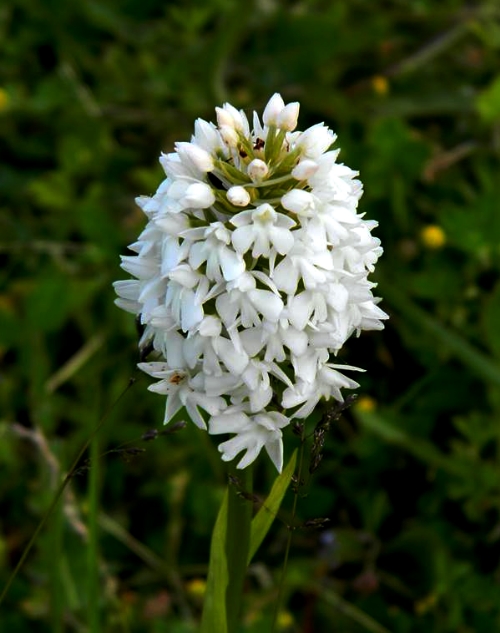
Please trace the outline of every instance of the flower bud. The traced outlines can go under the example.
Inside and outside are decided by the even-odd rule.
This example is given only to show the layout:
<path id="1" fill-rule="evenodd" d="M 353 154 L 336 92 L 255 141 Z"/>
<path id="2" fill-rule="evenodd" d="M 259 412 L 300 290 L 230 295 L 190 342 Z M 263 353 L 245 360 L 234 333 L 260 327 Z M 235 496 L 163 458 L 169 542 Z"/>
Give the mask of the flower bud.
<path id="1" fill-rule="evenodd" d="M 263 114 L 263 119 L 264 125 L 269 126 L 273 125 L 277 127 L 278 125 L 278 117 L 281 112 L 285 107 L 285 104 L 280 94 L 276 92 L 271 98 L 265 108 Z"/>
<path id="2" fill-rule="evenodd" d="M 227 192 L 227 198 L 234 206 L 241 207 L 246 207 L 249 203 L 251 199 L 250 195 L 244 187 L 240 186 L 235 186 L 230 188 Z"/>
<path id="3" fill-rule="evenodd" d="M 241 112 L 239 111 L 231 105 L 226 103 L 222 108 L 217 107 L 216 109 L 217 119 L 219 127 L 226 126 L 233 128 L 235 131 L 244 133 L 247 126 L 245 126 Z"/>
<path id="4" fill-rule="evenodd" d="M 314 197 L 312 193 L 302 190 L 294 189 L 282 196 L 281 203 L 284 208 L 305 217 L 312 217 L 314 210 Z"/>
<path id="5" fill-rule="evenodd" d="M 180 142 L 175 144 L 177 152 L 182 159 L 185 158 L 193 164 L 199 170 L 204 173 L 212 171 L 214 168 L 214 163 L 213 158 L 206 150 L 192 143 Z"/>
<path id="6" fill-rule="evenodd" d="M 295 166 L 291 172 L 291 174 L 296 180 L 301 181 L 309 179 L 316 172 L 318 168 L 318 164 L 314 161 L 309 159 L 304 159 Z"/>
<path id="7" fill-rule="evenodd" d="M 277 124 L 280 129 L 286 131 L 292 131 L 296 128 L 298 120 L 300 105 L 298 102 L 292 102 L 287 104 L 283 110 L 279 114 L 277 120 Z"/>
<path id="8" fill-rule="evenodd" d="M 189 185 L 183 197 L 183 202 L 189 207 L 199 209 L 207 208 L 213 205 L 215 201 L 215 196 L 211 188 L 208 184 L 199 182 Z"/>
<path id="9" fill-rule="evenodd" d="M 285 106 L 285 104 L 281 96 L 276 92 L 271 98 L 265 108 L 263 114 L 263 121 L 265 126 L 274 126 L 285 131 L 290 131 L 294 130 L 297 124 L 300 105 L 298 102 L 293 102 Z"/>
<path id="10" fill-rule="evenodd" d="M 219 129 L 221 136 L 223 140 L 228 146 L 228 147 L 233 148 L 237 147 L 239 141 L 237 132 L 235 131 L 233 127 L 226 125 L 221 125 Z"/>
<path id="11" fill-rule="evenodd" d="M 213 152 L 219 149 L 222 145 L 219 133 L 215 125 L 200 118 L 195 121 L 195 130 L 191 141 L 209 152 Z"/>
<path id="12" fill-rule="evenodd" d="M 269 172 L 269 168 L 265 162 L 259 159 L 254 159 L 248 164 L 247 171 L 248 175 L 254 182 L 263 180 L 267 176 Z"/>

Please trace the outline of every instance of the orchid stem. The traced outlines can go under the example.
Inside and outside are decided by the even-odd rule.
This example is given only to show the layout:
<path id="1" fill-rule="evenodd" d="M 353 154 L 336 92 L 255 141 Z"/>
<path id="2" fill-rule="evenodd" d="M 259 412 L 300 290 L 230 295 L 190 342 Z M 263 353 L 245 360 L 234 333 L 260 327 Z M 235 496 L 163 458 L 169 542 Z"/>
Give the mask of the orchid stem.
<path id="1" fill-rule="evenodd" d="M 248 554 L 250 542 L 250 534 L 253 505 L 239 495 L 237 489 L 228 483 L 228 501 L 226 551 L 229 580 L 226 593 L 227 633 L 234 633 L 237 629 L 241 610 L 245 576 L 247 567 Z M 235 477 L 237 472 L 245 491 L 251 492 L 253 487 L 252 468 L 247 467 L 241 471 L 236 471 L 235 466 L 230 466 L 230 473 Z"/>
<path id="2" fill-rule="evenodd" d="M 291 546 L 293 526 L 295 522 L 296 513 L 299 495 L 298 493 L 300 485 L 304 454 L 304 449 L 306 440 L 305 433 L 305 429 L 302 430 L 297 473 L 297 478 L 294 490 L 293 502 L 291 516 L 291 523 L 288 527 L 288 533 L 283 563 L 277 597 L 275 604 L 274 612 L 271 630 L 272 633 L 276 630 L 277 621 L 282 603 L 283 597 L 286 573 L 287 573 L 288 563 Z"/>

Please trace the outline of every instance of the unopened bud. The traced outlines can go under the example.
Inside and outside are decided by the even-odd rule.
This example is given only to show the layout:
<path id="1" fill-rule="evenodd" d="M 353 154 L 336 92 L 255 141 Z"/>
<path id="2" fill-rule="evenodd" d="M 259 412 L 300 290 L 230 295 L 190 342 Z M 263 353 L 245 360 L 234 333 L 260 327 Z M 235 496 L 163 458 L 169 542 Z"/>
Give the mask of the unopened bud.
<path id="1" fill-rule="evenodd" d="M 285 104 L 281 96 L 276 92 L 271 98 L 265 108 L 263 114 L 263 121 L 265 126 L 274 126 L 285 131 L 291 131 L 296 128 L 300 106 L 298 102 L 293 102 L 285 106 Z"/>
<path id="2" fill-rule="evenodd" d="M 194 183 L 189 186 L 184 194 L 183 201 L 189 207 L 199 209 L 207 208 L 213 205 L 215 201 L 215 196 L 211 188 L 208 184 L 199 182 L 200 183 Z"/>
<path id="3" fill-rule="evenodd" d="M 288 131 L 292 131 L 296 128 L 298 120 L 300 105 L 298 102 L 292 102 L 287 104 L 283 110 L 279 113 L 277 122 L 278 126 L 281 130 Z"/>
<path id="4" fill-rule="evenodd" d="M 310 217 L 313 215 L 315 202 L 313 194 L 304 190 L 294 189 L 283 195 L 281 199 L 281 203 L 284 208 L 292 212 L 306 217 Z"/>
<path id="5" fill-rule="evenodd" d="M 317 163 L 315 161 L 308 159 L 304 159 L 295 166 L 292 171 L 291 174 L 295 179 L 301 181 L 309 179 L 317 171 L 318 167 Z"/>
<path id="6" fill-rule="evenodd" d="M 267 104 L 264 110 L 263 115 L 263 119 L 264 125 L 271 126 L 271 125 L 278 126 L 278 117 L 281 111 L 285 108 L 285 104 L 280 94 L 276 92 L 271 98 Z"/>
<path id="7" fill-rule="evenodd" d="M 186 158 L 198 168 L 202 173 L 211 172 L 214 168 L 214 163 L 213 158 L 208 152 L 197 145 L 192 143 L 180 142 L 176 144 L 176 150 L 181 158 Z"/>
<path id="8" fill-rule="evenodd" d="M 230 188 L 227 192 L 227 199 L 235 206 L 242 207 L 246 207 L 249 203 L 251 199 L 250 195 L 244 187 L 240 186 L 235 186 Z"/>
<path id="9" fill-rule="evenodd" d="M 267 164 L 263 161 L 259 159 L 253 159 L 249 164 L 247 168 L 247 172 L 249 177 L 254 181 L 260 181 L 264 179 L 268 175 L 269 171 Z"/>
<path id="10" fill-rule="evenodd" d="M 217 107 L 216 109 L 217 119 L 219 127 L 226 126 L 230 127 L 239 132 L 245 133 L 245 126 L 241 112 L 239 111 L 231 105 L 226 103 L 223 108 Z"/>
<path id="11" fill-rule="evenodd" d="M 233 148 L 237 147 L 239 140 L 238 135 L 234 128 L 230 126 L 226 125 L 221 125 L 219 129 L 221 136 L 223 140 L 228 146 L 228 147 Z"/>

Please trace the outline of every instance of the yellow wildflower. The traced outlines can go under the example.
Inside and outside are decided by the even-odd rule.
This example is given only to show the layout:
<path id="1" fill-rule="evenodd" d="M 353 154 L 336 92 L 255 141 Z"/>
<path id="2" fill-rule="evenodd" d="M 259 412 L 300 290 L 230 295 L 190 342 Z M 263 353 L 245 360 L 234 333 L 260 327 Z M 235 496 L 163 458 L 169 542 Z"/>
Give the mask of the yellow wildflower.
<path id="1" fill-rule="evenodd" d="M 366 395 L 362 395 L 357 401 L 355 407 L 360 411 L 369 413 L 374 411 L 377 406 L 376 400 L 370 396 Z"/>
<path id="2" fill-rule="evenodd" d="M 375 93 L 380 96 L 384 96 L 388 93 L 389 89 L 389 83 L 386 77 L 382 75 L 376 75 L 372 77 L 372 87 Z"/>
<path id="3" fill-rule="evenodd" d="M 430 249 L 439 249 L 443 247 L 446 241 L 446 234 L 440 226 L 436 225 L 428 225 L 422 229 L 420 236 L 424 246 Z"/>

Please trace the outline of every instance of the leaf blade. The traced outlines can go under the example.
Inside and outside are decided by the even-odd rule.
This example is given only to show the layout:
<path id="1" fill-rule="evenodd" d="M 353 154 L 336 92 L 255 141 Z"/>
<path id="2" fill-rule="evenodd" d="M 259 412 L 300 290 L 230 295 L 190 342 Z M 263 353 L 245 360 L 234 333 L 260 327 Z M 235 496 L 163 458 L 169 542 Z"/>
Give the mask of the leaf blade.
<path id="1" fill-rule="evenodd" d="M 200 633 L 212 633 L 216 631 L 222 633 L 227 633 L 226 592 L 228 581 L 228 569 L 225 546 L 226 542 L 228 503 L 228 490 L 226 489 L 213 531 L 210 552 L 210 561 L 201 624 Z"/>
<path id="2" fill-rule="evenodd" d="M 293 476 L 295 469 L 297 458 L 297 450 L 295 450 L 285 468 L 275 481 L 267 498 L 262 506 L 252 521 L 248 562 L 250 562 L 264 539 L 272 524 Z"/>

